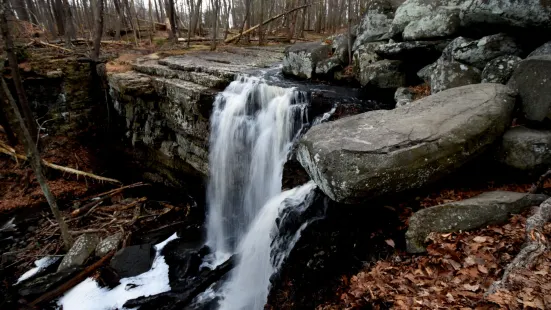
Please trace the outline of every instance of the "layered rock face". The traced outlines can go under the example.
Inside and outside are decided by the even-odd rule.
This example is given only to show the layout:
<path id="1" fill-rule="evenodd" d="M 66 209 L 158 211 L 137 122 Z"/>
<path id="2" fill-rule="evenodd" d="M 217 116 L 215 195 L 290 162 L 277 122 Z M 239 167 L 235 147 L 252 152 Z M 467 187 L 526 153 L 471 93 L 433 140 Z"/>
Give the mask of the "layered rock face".
<path id="1" fill-rule="evenodd" d="M 450 89 L 411 104 L 388 111 L 372 111 L 314 127 L 307 132 L 301 140 L 298 149 L 298 158 L 310 176 L 330 198 L 336 201 L 350 203 L 359 202 L 367 198 L 418 188 L 443 177 L 486 150 L 504 133 L 510 123 L 515 100 L 515 93 L 505 86 L 497 84 L 480 84 Z"/>
<path id="2" fill-rule="evenodd" d="M 148 179 L 178 186 L 182 185 L 183 176 L 196 176 L 199 180 L 208 176 L 208 154 L 209 120 L 214 99 L 217 93 L 222 90 L 239 74 L 261 69 L 281 61 L 283 54 L 283 48 L 248 49 L 228 48 L 222 51 L 213 53 L 194 52 L 181 56 L 174 56 L 161 59 L 153 55 L 139 59 L 130 72 L 110 74 L 109 81 L 115 110 L 124 119 L 125 135 L 134 149 L 134 155 L 150 170 L 144 176 Z"/>

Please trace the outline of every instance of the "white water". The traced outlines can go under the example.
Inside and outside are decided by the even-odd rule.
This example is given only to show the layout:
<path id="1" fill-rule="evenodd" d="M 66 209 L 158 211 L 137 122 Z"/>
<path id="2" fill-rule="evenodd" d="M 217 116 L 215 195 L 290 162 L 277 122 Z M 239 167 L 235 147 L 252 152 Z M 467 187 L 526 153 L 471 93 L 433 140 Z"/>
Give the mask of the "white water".
<path id="1" fill-rule="evenodd" d="M 208 212 L 207 233 L 209 246 L 215 251 L 218 263 L 235 252 L 240 256 L 228 282 L 223 285 L 220 310 L 262 310 L 266 302 L 270 285 L 270 278 L 279 268 L 300 236 L 301 231 L 315 218 L 307 219 L 297 227 L 281 230 L 279 226 L 290 215 L 299 216 L 310 207 L 316 185 L 312 182 L 285 192 L 281 193 L 283 168 L 294 139 L 307 121 L 305 96 L 296 90 L 266 85 L 260 78 L 241 77 L 229 85 L 216 99 L 211 119 L 210 176 L 207 194 Z"/>
<path id="2" fill-rule="evenodd" d="M 308 195 L 312 193 L 316 186 L 312 180 L 304 185 L 281 193 L 267 202 L 262 209 L 251 226 L 249 232 L 242 241 L 238 249 L 241 258 L 239 263 L 232 273 L 231 278 L 225 288 L 225 297 L 220 306 L 220 310 L 250 310 L 263 309 L 266 303 L 270 286 L 269 279 L 279 268 L 298 240 L 302 231 L 315 217 L 302 224 L 296 232 L 291 232 L 289 238 L 276 238 L 280 233 L 275 221 L 286 208 L 298 208 L 297 212 L 302 213 L 310 206 L 310 202 L 305 202 Z M 271 256 L 273 252 L 277 252 L 275 257 Z M 283 216 L 280 221 L 286 221 Z"/>
<path id="3" fill-rule="evenodd" d="M 241 77 L 229 85 L 216 99 L 211 119 L 210 154 L 210 178 L 207 191 L 208 217 L 207 228 L 208 245 L 219 255 L 233 253 L 262 207 L 271 198 L 280 193 L 283 168 L 293 139 L 302 126 L 302 121 L 306 105 L 301 99 L 301 94 L 295 90 L 266 85 L 260 78 Z"/>

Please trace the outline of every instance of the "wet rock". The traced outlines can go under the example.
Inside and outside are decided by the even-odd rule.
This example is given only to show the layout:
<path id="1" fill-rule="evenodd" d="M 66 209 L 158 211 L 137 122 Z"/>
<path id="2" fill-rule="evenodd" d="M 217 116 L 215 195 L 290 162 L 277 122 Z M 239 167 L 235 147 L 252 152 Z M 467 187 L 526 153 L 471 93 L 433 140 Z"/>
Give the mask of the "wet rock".
<path id="1" fill-rule="evenodd" d="M 404 59 L 431 62 L 437 59 L 440 55 L 443 49 L 448 45 L 449 41 L 409 41 L 405 42 L 399 42 L 383 44 L 376 47 L 375 52 L 384 59 L 395 59 L 402 60 Z"/>
<path id="2" fill-rule="evenodd" d="M 533 51 L 528 55 L 528 59 L 530 57 L 547 55 L 551 55 L 551 41 L 544 44 Z"/>
<path id="3" fill-rule="evenodd" d="M 101 287 L 105 287 L 110 289 L 114 288 L 120 284 L 120 278 L 118 274 L 110 267 L 109 266 L 105 266 L 105 267 L 100 268 L 96 274 L 96 275 L 95 279 L 99 286 Z"/>
<path id="4" fill-rule="evenodd" d="M 375 0 L 370 2 L 365 13 L 357 29 L 357 37 L 353 45 L 353 51 L 357 50 L 359 46 L 369 42 L 379 41 L 385 39 L 392 22 L 394 9 L 390 0 Z"/>
<path id="5" fill-rule="evenodd" d="M 503 137 L 501 145 L 497 152 L 497 156 L 498 160 L 506 165 L 516 169 L 532 171 L 538 169 L 545 169 L 551 166 L 551 131 L 547 130 L 537 130 L 520 126 L 508 130 Z"/>
<path id="6" fill-rule="evenodd" d="M 551 55 L 543 56 L 535 56 L 522 61 L 514 72 L 508 84 L 512 88 L 518 90 L 519 95 L 523 112 L 526 118 L 533 121 L 542 121 L 550 114 L 551 104 Z"/>
<path id="7" fill-rule="evenodd" d="M 460 25 L 459 10 L 439 10 L 439 11 L 410 22 L 405 28 L 403 32 L 403 39 L 407 41 L 434 39 L 449 37 L 456 33 L 459 29 Z"/>
<path id="8" fill-rule="evenodd" d="M 290 46 L 285 50 L 285 55 L 283 61 L 283 73 L 292 76 L 304 79 L 310 79 L 315 74 L 316 66 L 319 62 L 330 57 L 332 52 L 331 45 L 319 43 L 320 42 L 311 42 L 307 43 L 301 43 Z"/>
<path id="9" fill-rule="evenodd" d="M 115 234 L 107 237 L 100 241 L 97 246 L 95 250 L 95 255 L 99 257 L 103 257 L 109 253 L 109 252 L 117 250 L 119 246 L 122 241 L 123 236 L 122 233 L 117 233 Z"/>
<path id="10" fill-rule="evenodd" d="M 341 60 L 334 56 L 327 59 L 321 61 L 317 63 L 315 71 L 316 75 L 330 77 L 337 71 L 339 71 L 343 66 Z"/>
<path id="11" fill-rule="evenodd" d="M 135 276 L 147 271 L 151 268 L 154 258 L 155 252 L 150 244 L 143 244 L 141 245 L 136 245 L 124 248 L 118 251 L 114 256 L 110 263 L 111 268 L 113 268 L 121 278 Z"/>
<path id="12" fill-rule="evenodd" d="M 76 239 L 72 247 L 64 257 L 59 267 L 58 266 L 58 271 L 62 271 L 70 267 L 83 265 L 86 261 L 93 253 L 96 247 L 100 240 L 99 236 L 95 234 L 83 234 Z"/>
<path id="13" fill-rule="evenodd" d="M 359 81 L 362 86 L 370 86 L 380 88 L 395 88 L 404 86 L 406 82 L 406 78 L 402 68 L 402 62 L 398 60 L 387 60 L 385 59 L 360 67 L 359 76 Z"/>
<path id="14" fill-rule="evenodd" d="M 515 100 L 515 93 L 505 86 L 497 84 L 477 84 L 452 89 L 420 99 L 417 103 L 394 109 L 369 112 L 312 127 L 303 137 L 298 146 L 297 157 L 310 176 L 325 194 L 335 201 L 349 203 L 359 202 L 369 198 L 421 187 L 444 177 L 489 148 L 504 132 L 509 125 Z"/>
<path id="15" fill-rule="evenodd" d="M 396 91 L 394 97 L 396 104 L 397 107 L 404 106 L 412 102 L 413 100 L 413 94 L 408 88 L 404 87 L 399 87 Z"/>
<path id="16" fill-rule="evenodd" d="M 170 285 L 173 289 L 176 288 L 188 286 L 200 272 L 200 267 L 203 262 L 203 258 L 211 251 L 208 247 L 202 247 L 201 242 L 189 242 L 179 238 L 168 243 L 163 249 L 161 254 L 165 257 L 165 261 L 169 267 L 169 277 Z"/>
<path id="17" fill-rule="evenodd" d="M 481 79 L 481 73 L 479 69 L 466 65 L 456 61 L 451 61 L 440 58 L 437 62 L 435 68 L 430 77 L 431 89 L 432 94 L 437 93 L 447 89 L 467 85 L 480 83 Z"/>
<path id="18" fill-rule="evenodd" d="M 548 198 L 546 195 L 499 191 L 487 192 L 472 198 L 461 201 L 449 203 L 423 209 L 413 214 L 409 221 L 409 226 L 406 236 L 407 251 L 410 253 L 420 253 L 425 251 L 424 243 L 427 236 L 432 232 L 444 233 L 475 229 L 488 225 L 501 223 L 507 221 L 511 214 L 517 214 L 529 207 L 538 205 Z"/>
<path id="19" fill-rule="evenodd" d="M 520 57 L 516 56 L 509 55 L 505 56 L 498 57 L 488 63 L 485 67 L 482 73 L 482 83 L 495 83 L 506 84 L 517 67 L 522 60 Z"/>
<path id="20" fill-rule="evenodd" d="M 504 34 L 497 34 L 495 35 L 487 36 L 480 39 L 468 42 L 455 47 L 452 52 L 453 59 L 468 65 L 473 66 L 482 70 L 488 62 L 500 56 L 508 55 L 512 55 L 516 56 L 520 55 L 522 51 L 515 41 L 514 38 Z"/>
<path id="21" fill-rule="evenodd" d="M 19 289 L 19 294 L 22 296 L 37 295 L 45 293 L 58 286 L 64 283 L 75 275 L 81 271 L 81 267 L 76 266 L 72 266 L 65 269 L 61 271 L 24 282 Z"/>

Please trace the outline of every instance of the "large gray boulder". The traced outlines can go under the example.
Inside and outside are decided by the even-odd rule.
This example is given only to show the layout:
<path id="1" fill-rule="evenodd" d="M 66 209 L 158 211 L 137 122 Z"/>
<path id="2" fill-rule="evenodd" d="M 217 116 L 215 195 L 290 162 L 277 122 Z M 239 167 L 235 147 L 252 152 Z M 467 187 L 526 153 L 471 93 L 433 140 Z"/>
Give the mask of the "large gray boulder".
<path id="1" fill-rule="evenodd" d="M 377 42 L 370 42 L 372 43 L 367 43 L 359 47 L 354 51 L 353 58 L 353 64 L 356 75 L 359 75 L 360 69 L 361 68 L 376 62 L 383 59 L 375 52 L 376 47 L 383 43 Z"/>
<path id="2" fill-rule="evenodd" d="M 93 254 L 96 247 L 100 240 L 99 236 L 95 234 L 83 234 L 76 239 L 72 247 L 64 257 L 61 263 L 58 268 L 58 272 L 65 270 L 71 267 L 75 267 L 82 266 L 91 255 Z"/>
<path id="3" fill-rule="evenodd" d="M 512 88 L 518 90 L 519 95 L 523 112 L 527 119 L 535 121 L 542 121 L 550 114 L 551 104 L 551 55 L 545 56 L 535 56 L 522 61 L 513 74 L 508 84 Z"/>
<path id="4" fill-rule="evenodd" d="M 374 63 L 361 66 L 359 70 L 359 81 L 362 86 L 369 86 L 379 88 L 397 88 L 405 85 L 406 81 L 405 71 L 402 68 L 402 62 L 398 60 L 385 60 L 381 60 Z"/>
<path id="5" fill-rule="evenodd" d="M 481 71 L 474 67 L 452 60 L 447 60 L 442 57 L 436 62 L 436 65 L 430 76 L 431 93 L 437 93 L 452 88 L 467 85 L 480 83 L 481 79 Z"/>
<path id="6" fill-rule="evenodd" d="M 521 170 L 531 171 L 537 169 L 546 169 L 551 166 L 551 131 L 547 130 L 539 130 L 527 128 L 522 126 L 518 126 L 507 131 L 504 136 L 500 147 L 497 152 L 497 156 L 498 160 L 508 166 Z"/>
<path id="7" fill-rule="evenodd" d="M 441 10 L 460 10 L 461 28 L 471 29 L 475 31 L 484 31 L 484 28 L 491 29 L 499 29 L 503 27 L 512 27 L 529 31 L 538 30 L 545 31 L 551 29 L 551 6 L 545 1 L 492 0 L 407 0 L 396 10 L 389 34 L 392 37 L 399 37 L 407 26 L 411 23 L 418 23 L 418 21 Z"/>
<path id="8" fill-rule="evenodd" d="M 511 122 L 511 116 L 515 100 L 515 93 L 505 86 L 497 84 L 479 84 L 455 88 L 419 100 L 413 104 L 391 110 L 381 110 L 364 113 L 312 127 L 301 140 L 298 146 L 298 159 L 311 177 L 325 194 L 335 201 L 347 203 L 356 203 L 369 198 L 420 187 L 444 177 L 484 151 L 502 135 Z"/>
<path id="9" fill-rule="evenodd" d="M 461 24 L 459 14 L 459 10 L 440 10 L 429 15 L 410 22 L 405 28 L 403 32 L 403 39 L 408 41 L 415 40 L 423 40 L 449 37 L 457 33 Z"/>
<path id="10" fill-rule="evenodd" d="M 409 221 L 409 227 L 406 233 L 406 241 L 407 251 L 411 253 L 420 253 L 425 251 L 425 239 L 432 232 L 444 233 L 455 232 L 462 230 L 470 230 L 507 221 L 510 214 L 517 214 L 529 207 L 539 205 L 548 198 L 546 195 L 499 191 L 484 193 L 472 198 L 456 202 L 448 203 L 423 209 L 413 214 Z"/>
<path id="11" fill-rule="evenodd" d="M 332 58 L 336 58 L 344 64 L 348 64 L 349 58 L 349 53 L 348 42 L 349 38 L 347 34 L 340 34 L 334 35 L 325 40 L 331 42 L 332 52 Z M 352 36 L 352 41 L 353 43 L 356 37 Z"/>
<path id="12" fill-rule="evenodd" d="M 318 42 L 310 42 L 308 43 L 300 43 L 289 46 L 284 52 L 283 67 L 283 73 L 289 75 L 304 79 L 310 79 L 315 73 L 317 64 L 321 61 L 331 57 L 332 53 L 332 49 L 331 45 Z"/>
<path id="13" fill-rule="evenodd" d="M 335 56 L 334 56 L 327 59 L 321 61 L 317 63 L 315 73 L 316 71 L 316 75 L 321 76 L 330 77 L 337 71 L 343 68 L 343 63 Z"/>
<path id="14" fill-rule="evenodd" d="M 512 27 L 523 28 L 529 31 L 536 29 L 543 30 L 547 30 L 551 29 L 551 6 L 548 1 L 530 1 L 508 0 L 463 0 L 461 4 L 462 14 L 462 27 L 476 28 L 481 26 Z"/>
<path id="15" fill-rule="evenodd" d="M 353 51 L 357 50 L 358 47 L 366 43 L 385 39 L 393 19 L 394 10 L 391 1 L 387 0 L 372 0 L 368 5 L 366 12 L 357 28 L 356 33 L 357 37 L 353 45 Z"/>
<path id="16" fill-rule="evenodd" d="M 544 44 L 533 51 L 528 55 L 528 58 L 531 57 L 547 55 L 551 55 L 551 41 Z"/>
<path id="17" fill-rule="evenodd" d="M 399 36 L 412 21 L 416 23 L 420 20 L 428 16 L 432 16 L 439 8 L 448 7 L 453 7 L 462 1 L 460 0 L 407 0 L 400 6 L 396 10 L 394 19 L 393 19 L 389 35 L 395 37 Z"/>
<path id="18" fill-rule="evenodd" d="M 452 52 L 453 59 L 458 61 L 478 68 L 482 70 L 488 62 L 500 56 L 509 55 L 519 55 L 523 52 L 516 43 L 514 38 L 511 37 L 504 34 L 497 34 L 495 35 L 487 36 L 480 39 L 465 43 L 455 47 Z"/>
<path id="19" fill-rule="evenodd" d="M 433 61 L 437 59 L 449 42 L 445 40 L 437 40 L 435 41 L 418 41 L 396 42 L 388 43 L 379 45 L 375 48 L 375 52 L 380 56 L 386 59 L 392 59 L 405 60 L 405 59 L 418 61 L 428 59 L 434 57 Z"/>
<path id="20" fill-rule="evenodd" d="M 498 57 L 489 62 L 485 67 L 482 73 L 482 83 L 495 83 L 506 84 L 509 80 L 511 76 L 518 66 L 522 59 L 521 57 L 510 55 Z"/>

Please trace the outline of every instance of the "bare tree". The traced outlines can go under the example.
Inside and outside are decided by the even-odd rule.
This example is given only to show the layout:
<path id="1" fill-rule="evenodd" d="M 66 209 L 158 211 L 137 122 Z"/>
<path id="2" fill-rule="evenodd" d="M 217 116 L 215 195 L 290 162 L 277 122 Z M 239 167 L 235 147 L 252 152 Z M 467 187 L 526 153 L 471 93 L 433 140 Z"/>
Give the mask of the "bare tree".
<path id="1" fill-rule="evenodd" d="M 218 28 L 218 23 L 220 7 L 220 0 L 213 0 L 213 24 L 211 50 L 215 50 L 216 48 L 216 43 Z"/>
<path id="2" fill-rule="evenodd" d="M 59 225 L 62 238 L 64 242 L 66 249 L 70 248 L 72 244 L 72 239 L 70 235 L 66 224 L 59 211 L 56 200 L 51 191 L 44 174 L 41 159 L 37 147 L 33 138 L 34 136 L 28 128 L 25 121 L 21 115 L 14 99 L 3 77 L 0 78 L 2 92 L 1 97 L 9 102 L 19 123 L 23 137 L 20 137 L 25 146 L 26 151 L 37 180 L 51 209 L 51 210 Z M 15 58 L 13 49 L 10 43 L 11 41 L 6 15 L 7 9 L 7 0 L 0 0 L 0 24 L 2 35 L 6 45 L 6 51 L 10 60 Z M 22 85 L 19 74 L 12 77 L 16 85 Z M 25 98 L 24 90 L 16 88 L 19 98 Z M 11 61 L 9 66 L 12 66 Z"/>

